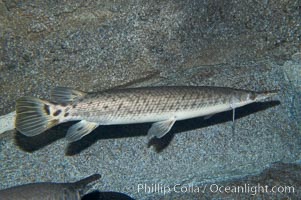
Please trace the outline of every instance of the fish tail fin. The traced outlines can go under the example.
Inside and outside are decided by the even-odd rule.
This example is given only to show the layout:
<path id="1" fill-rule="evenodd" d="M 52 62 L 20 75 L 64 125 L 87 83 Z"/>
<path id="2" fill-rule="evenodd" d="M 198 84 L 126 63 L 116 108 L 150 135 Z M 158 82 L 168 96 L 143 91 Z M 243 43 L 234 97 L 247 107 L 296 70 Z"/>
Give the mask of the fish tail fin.
<path id="1" fill-rule="evenodd" d="M 85 187 L 87 185 L 101 178 L 101 175 L 99 174 L 94 174 L 90 176 L 80 180 L 73 183 L 75 187 L 76 188 L 80 189 Z"/>
<path id="2" fill-rule="evenodd" d="M 52 112 L 53 106 L 53 104 L 47 101 L 32 97 L 20 97 L 16 102 L 16 117 L 15 126 L 18 131 L 27 136 L 33 136 L 37 135 L 58 124 L 59 124 L 59 119 L 57 116 L 53 116 Z"/>

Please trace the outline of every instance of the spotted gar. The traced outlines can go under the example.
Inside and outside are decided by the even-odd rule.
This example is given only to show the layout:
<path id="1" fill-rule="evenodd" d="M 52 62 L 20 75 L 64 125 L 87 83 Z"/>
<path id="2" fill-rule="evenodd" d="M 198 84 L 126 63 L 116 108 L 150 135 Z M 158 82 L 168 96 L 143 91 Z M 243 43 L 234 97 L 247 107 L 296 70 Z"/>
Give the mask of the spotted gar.
<path id="1" fill-rule="evenodd" d="M 128 124 L 150 122 L 154 122 L 148 132 L 148 136 L 160 138 L 170 131 L 176 121 L 202 116 L 206 116 L 233 109 L 255 102 L 263 100 L 276 94 L 276 91 L 264 92 L 258 92 L 222 87 L 200 86 L 168 86 L 164 87 L 154 87 L 132 88 L 109 90 L 97 93 L 88 93 L 64 87 L 59 87 L 54 89 L 51 96 L 51 101 L 44 100 L 32 97 L 22 97 L 16 101 L 16 129 L 26 136 L 35 136 L 56 125 L 62 123 L 69 121 L 80 121 L 68 128 L 66 139 L 70 142 L 76 141 L 88 134 L 100 125 L 124 124 Z"/>

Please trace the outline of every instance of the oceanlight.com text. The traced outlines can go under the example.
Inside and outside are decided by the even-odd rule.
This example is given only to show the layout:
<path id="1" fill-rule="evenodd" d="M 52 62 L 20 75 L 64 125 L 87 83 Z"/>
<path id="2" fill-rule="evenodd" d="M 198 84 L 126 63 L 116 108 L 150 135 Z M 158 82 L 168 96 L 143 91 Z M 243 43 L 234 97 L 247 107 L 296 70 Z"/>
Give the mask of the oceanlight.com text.
<path id="1" fill-rule="evenodd" d="M 247 193 L 253 195 L 255 195 L 259 193 L 276 193 L 291 194 L 295 193 L 295 187 L 293 186 L 271 186 L 258 184 L 256 185 L 247 184 L 237 185 L 227 185 L 211 184 L 207 184 L 202 186 L 186 185 L 176 184 L 172 186 L 163 184 L 138 184 L 137 189 L 139 194 L 140 193 L 142 192 L 147 193 L 159 193 L 164 194 L 164 195 L 172 192 L 179 193 L 235 193 Z"/>

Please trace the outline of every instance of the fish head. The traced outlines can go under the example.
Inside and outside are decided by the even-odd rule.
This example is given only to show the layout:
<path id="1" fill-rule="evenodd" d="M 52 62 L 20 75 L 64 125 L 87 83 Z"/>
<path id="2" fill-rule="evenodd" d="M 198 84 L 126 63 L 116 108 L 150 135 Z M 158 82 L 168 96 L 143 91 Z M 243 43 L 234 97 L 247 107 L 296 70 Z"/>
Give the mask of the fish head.
<path id="1" fill-rule="evenodd" d="M 249 96 L 249 100 L 255 102 L 259 102 L 274 96 L 277 95 L 278 91 L 279 92 L 278 90 L 274 90 L 274 91 L 256 92 L 252 92 Z"/>
<path id="2" fill-rule="evenodd" d="M 254 102 L 259 102 L 271 97 L 275 96 L 278 92 L 279 91 L 270 91 L 262 92 L 244 91 L 239 91 L 234 95 L 232 96 L 230 102 L 230 106 L 231 108 L 235 108 L 243 106 Z"/>
<path id="3" fill-rule="evenodd" d="M 248 104 L 254 102 L 254 100 L 252 100 L 252 93 L 251 93 L 244 91 L 239 91 L 239 89 L 236 93 L 232 94 L 231 98 L 230 99 L 230 106 L 232 109 L 235 108 L 243 106 Z"/>

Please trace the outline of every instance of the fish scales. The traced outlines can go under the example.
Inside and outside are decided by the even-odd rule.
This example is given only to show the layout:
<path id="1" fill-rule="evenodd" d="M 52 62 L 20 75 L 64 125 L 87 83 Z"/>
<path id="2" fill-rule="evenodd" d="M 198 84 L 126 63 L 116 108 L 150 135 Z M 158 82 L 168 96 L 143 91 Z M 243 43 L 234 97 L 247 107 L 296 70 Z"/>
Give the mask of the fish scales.
<path id="1" fill-rule="evenodd" d="M 99 122 L 102 124 L 115 124 L 126 123 L 131 120 L 136 120 L 136 122 L 147 122 L 146 116 L 152 115 L 159 120 L 161 120 L 160 116 L 163 112 L 167 115 L 178 113 L 191 110 L 200 110 L 210 106 L 216 106 L 214 105 L 230 102 L 230 100 L 233 95 L 239 98 L 239 95 L 245 94 L 245 92 L 241 92 L 234 90 L 228 91 L 223 88 L 216 88 L 213 92 L 211 87 L 161 87 L 159 88 L 138 88 L 124 89 L 109 91 L 97 94 L 88 94 L 85 99 L 76 103 L 76 108 L 72 110 L 70 119 L 78 119 L 85 118 L 89 121 Z"/>

